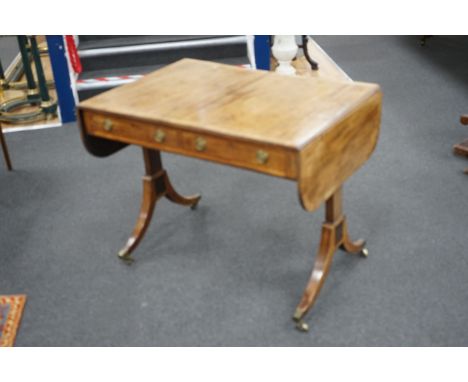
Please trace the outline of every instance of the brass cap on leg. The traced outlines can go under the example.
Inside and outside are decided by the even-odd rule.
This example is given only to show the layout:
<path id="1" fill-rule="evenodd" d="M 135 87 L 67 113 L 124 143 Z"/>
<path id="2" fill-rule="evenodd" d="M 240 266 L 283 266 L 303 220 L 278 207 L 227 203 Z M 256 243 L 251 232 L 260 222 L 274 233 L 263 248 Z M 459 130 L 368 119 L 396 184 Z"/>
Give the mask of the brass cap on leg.
<path id="1" fill-rule="evenodd" d="M 293 320 L 297 322 L 298 321 L 303 317 L 304 313 L 301 309 L 297 308 L 296 309 L 293 316 Z"/>
<path id="2" fill-rule="evenodd" d="M 133 257 L 131 257 L 131 256 L 127 249 L 126 248 L 121 250 L 118 253 L 118 257 L 127 264 L 129 265 L 135 261 Z"/>
<path id="3" fill-rule="evenodd" d="M 293 320 L 294 320 L 296 324 L 295 327 L 296 329 L 302 332 L 308 332 L 309 330 L 309 326 L 303 319 L 304 314 L 306 313 L 298 308 L 297 307 L 293 316 Z"/>

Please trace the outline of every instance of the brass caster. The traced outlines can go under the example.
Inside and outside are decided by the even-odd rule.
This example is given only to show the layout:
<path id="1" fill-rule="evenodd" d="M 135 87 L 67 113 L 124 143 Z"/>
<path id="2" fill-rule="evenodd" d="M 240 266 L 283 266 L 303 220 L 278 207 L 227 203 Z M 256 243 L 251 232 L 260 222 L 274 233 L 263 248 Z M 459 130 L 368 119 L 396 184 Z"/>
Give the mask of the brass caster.
<path id="1" fill-rule="evenodd" d="M 198 206 L 199 202 L 201 198 L 199 198 L 194 204 L 189 207 L 193 210 L 196 210 Z"/>
<path id="2" fill-rule="evenodd" d="M 120 250 L 118 254 L 119 259 L 126 263 L 127 265 L 131 265 L 135 260 L 126 250 Z"/>
<path id="3" fill-rule="evenodd" d="M 309 327 L 308 324 L 301 319 L 302 320 L 297 321 L 295 327 L 298 331 L 304 332 L 308 332 L 309 331 Z"/>
<path id="4" fill-rule="evenodd" d="M 367 248 L 363 248 L 361 252 L 361 256 L 367 258 L 369 254 L 369 252 Z"/>
<path id="5" fill-rule="evenodd" d="M 297 308 L 293 316 L 293 320 L 294 320 L 296 324 L 295 327 L 296 329 L 302 332 L 308 332 L 309 328 L 308 324 L 304 321 L 303 320 L 302 316 L 306 313 Z"/>

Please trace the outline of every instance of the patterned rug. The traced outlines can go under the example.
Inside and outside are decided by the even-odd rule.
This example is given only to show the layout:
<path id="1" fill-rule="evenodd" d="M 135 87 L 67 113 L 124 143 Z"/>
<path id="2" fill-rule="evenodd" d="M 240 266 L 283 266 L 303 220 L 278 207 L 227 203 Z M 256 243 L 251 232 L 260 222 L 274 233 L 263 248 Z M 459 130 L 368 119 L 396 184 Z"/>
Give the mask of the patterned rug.
<path id="1" fill-rule="evenodd" d="M 13 345 L 20 322 L 26 300 L 26 295 L 0 295 L 0 347 L 8 347 Z"/>

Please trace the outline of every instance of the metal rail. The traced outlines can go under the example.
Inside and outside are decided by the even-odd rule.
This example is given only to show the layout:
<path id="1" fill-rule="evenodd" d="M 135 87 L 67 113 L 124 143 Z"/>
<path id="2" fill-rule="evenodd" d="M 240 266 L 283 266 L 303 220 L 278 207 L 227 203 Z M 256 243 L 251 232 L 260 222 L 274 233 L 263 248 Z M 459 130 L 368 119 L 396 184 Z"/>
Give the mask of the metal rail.
<path id="1" fill-rule="evenodd" d="M 17 52 L 17 54 L 12 61 L 5 71 L 4 70 L 5 79 L 9 84 L 10 87 L 16 86 L 12 83 L 18 82 L 20 78 L 23 74 L 23 64 L 21 60 L 21 54 Z M 48 55 L 48 47 L 40 47 L 39 50 L 40 55 Z M 16 85 L 20 88 L 22 88 L 22 85 Z M 54 82 L 52 79 L 50 83 Z"/>
<path id="2" fill-rule="evenodd" d="M 244 35 L 241 36 L 227 37 L 182 41 L 147 44 L 118 47 L 102 48 L 80 50 L 78 51 L 80 58 L 122 54 L 147 52 L 152 51 L 157 51 L 175 49 L 197 47 L 203 47 L 225 45 L 231 45 L 241 43 L 247 43 L 247 37 Z"/>
<path id="3" fill-rule="evenodd" d="M 82 81 L 77 81 L 76 85 L 76 89 L 79 91 L 101 89 L 107 89 L 133 82 L 144 76 L 142 75 L 132 75 L 130 76 L 124 76 L 128 78 L 121 78 L 115 77 L 117 78 L 107 77 L 106 81 L 102 81 L 95 79 L 86 80 Z"/>
<path id="4" fill-rule="evenodd" d="M 43 124 L 38 124 L 23 126 L 9 126 L 8 128 L 4 128 L 3 132 L 5 135 L 11 133 L 27 131 L 38 130 L 60 127 L 62 126 L 62 122 L 52 122 L 48 123 L 46 122 Z"/>

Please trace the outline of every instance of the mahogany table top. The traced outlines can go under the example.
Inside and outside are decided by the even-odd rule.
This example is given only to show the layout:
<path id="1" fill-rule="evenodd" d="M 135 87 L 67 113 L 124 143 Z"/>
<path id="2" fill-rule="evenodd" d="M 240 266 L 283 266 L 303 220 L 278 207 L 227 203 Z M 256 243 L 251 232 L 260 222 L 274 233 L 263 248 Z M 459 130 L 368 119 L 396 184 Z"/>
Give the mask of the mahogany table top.
<path id="1" fill-rule="evenodd" d="M 169 126 L 178 127 L 202 133 L 210 133 L 296 149 L 300 149 L 327 129 L 334 126 L 379 91 L 378 85 L 363 83 L 332 81 L 320 78 L 307 78 L 281 75 L 269 72 L 248 70 L 244 68 L 193 59 L 184 59 L 145 76 L 136 82 L 119 87 L 82 102 L 79 107 L 83 110 L 94 110 L 118 116 L 124 116 Z"/>

